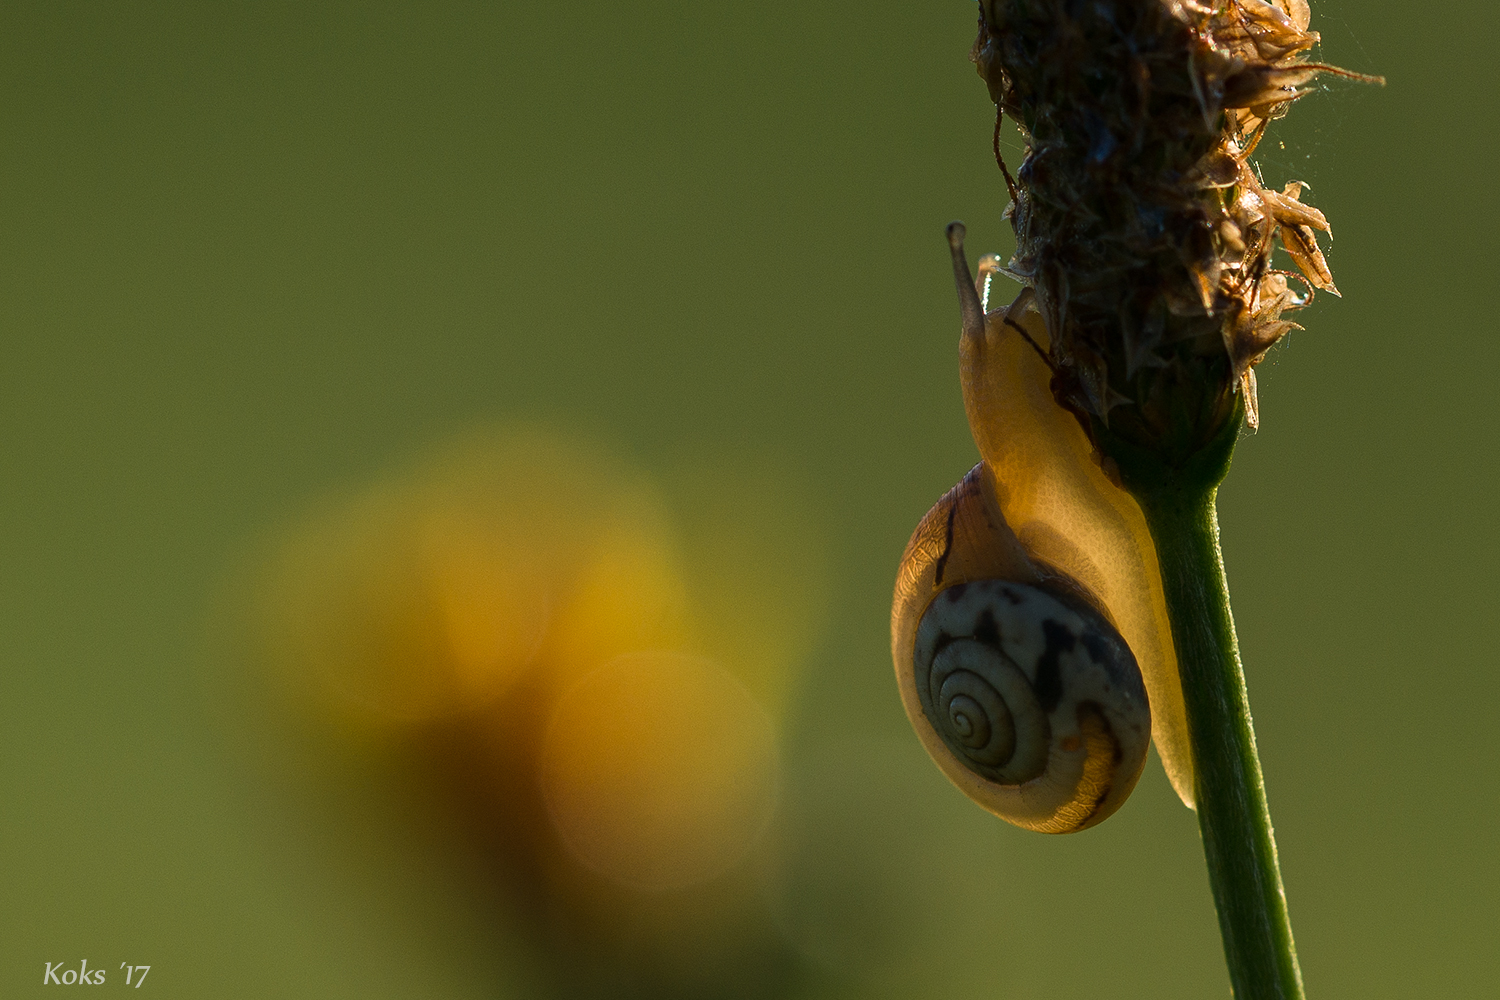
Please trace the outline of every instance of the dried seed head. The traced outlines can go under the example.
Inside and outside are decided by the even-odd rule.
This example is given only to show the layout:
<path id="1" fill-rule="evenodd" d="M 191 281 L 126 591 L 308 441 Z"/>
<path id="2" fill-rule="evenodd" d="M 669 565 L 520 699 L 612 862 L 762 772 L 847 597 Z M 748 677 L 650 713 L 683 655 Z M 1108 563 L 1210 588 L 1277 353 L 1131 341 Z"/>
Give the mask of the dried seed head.
<path id="1" fill-rule="evenodd" d="M 1253 367 L 1294 324 L 1282 316 L 1307 304 L 1315 287 L 1338 295 L 1314 230 L 1332 234 L 1324 214 L 1300 201 L 1303 184 L 1293 182 L 1280 192 L 1265 189 L 1248 159 L 1270 121 L 1283 115 L 1319 73 L 1353 74 L 1304 59 L 1319 36 L 1309 30 L 1307 0 L 1211 0 L 1211 6 L 1187 0 L 980 0 L 979 36 L 971 54 L 999 110 L 1020 123 L 1029 149 L 1015 177 L 1011 218 L 1019 248 L 1006 271 L 1031 286 L 1048 324 L 1054 393 L 1095 436 L 1101 431 L 1169 458 L 1189 456 L 1238 417 L 1242 404 L 1252 427 L 1256 422 Z M 1272 250 L 1278 240 L 1302 274 L 1290 275 L 1272 268 Z M 1294 294 L 1288 276 L 1308 289 Z"/>

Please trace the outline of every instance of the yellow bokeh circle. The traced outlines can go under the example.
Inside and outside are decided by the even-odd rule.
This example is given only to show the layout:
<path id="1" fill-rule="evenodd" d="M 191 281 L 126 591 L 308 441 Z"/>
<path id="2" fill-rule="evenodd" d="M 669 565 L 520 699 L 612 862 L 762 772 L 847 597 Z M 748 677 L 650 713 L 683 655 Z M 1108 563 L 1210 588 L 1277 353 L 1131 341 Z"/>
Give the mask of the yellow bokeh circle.
<path id="1" fill-rule="evenodd" d="M 555 704 L 541 747 L 538 772 L 549 814 L 562 841 L 581 863 L 620 884 L 655 890 L 678 888 L 715 877 L 739 863 L 766 828 L 776 797 L 776 749 L 771 720 L 738 680 L 710 660 L 675 652 L 658 651 L 623 654 L 575 683 Z"/>

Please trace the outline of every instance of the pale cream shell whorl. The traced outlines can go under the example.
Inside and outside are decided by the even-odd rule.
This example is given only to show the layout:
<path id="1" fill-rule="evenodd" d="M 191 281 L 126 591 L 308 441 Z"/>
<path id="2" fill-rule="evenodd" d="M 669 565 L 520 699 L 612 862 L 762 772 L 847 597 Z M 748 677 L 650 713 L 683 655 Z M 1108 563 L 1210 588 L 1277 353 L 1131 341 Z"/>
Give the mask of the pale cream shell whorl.
<path id="1" fill-rule="evenodd" d="M 1135 660 L 1117 632 L 1096 612 L 1034 586 L 999 580 L 982 580 L 947 588 L 936 595 L 920 622 L 914 651 L 913 680 L 927 720 L 952 755 L 977 776 L 1000 786 L 1017 786 L 1020 796 L 1037 804 L 1060 802 L 1052 821 L 1068 829 L 1083 829 L 1112 812 L 1133 786 L 1143 764 L 1150 733 L 1149 705 Z"/>

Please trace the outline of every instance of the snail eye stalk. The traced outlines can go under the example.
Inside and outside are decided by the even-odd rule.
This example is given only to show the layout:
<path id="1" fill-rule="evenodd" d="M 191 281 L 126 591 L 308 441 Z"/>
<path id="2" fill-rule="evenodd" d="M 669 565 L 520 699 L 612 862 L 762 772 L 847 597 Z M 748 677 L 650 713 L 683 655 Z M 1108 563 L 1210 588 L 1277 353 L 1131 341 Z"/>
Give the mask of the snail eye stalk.
<path id="1" fill-rule="evenodd" d="M 962 333 L 965 338 L 983 338 L 985 330 L 985 310 L 976 287 L 975 279 L 970 272 L 963 245 L 966 237 L 966 227 L 960 222 L 949 223 L 946 229 L 961 312 Z"/>

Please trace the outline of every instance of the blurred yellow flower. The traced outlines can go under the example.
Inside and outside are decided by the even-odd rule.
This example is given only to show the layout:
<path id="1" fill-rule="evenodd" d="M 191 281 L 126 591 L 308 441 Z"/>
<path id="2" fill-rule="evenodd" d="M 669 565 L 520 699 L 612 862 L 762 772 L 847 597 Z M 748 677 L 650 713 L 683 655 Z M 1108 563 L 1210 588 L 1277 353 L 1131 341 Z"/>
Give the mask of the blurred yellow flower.
<path id="1" fill-rule="evenodd" d="M 818 532 L 786 499 L 785 480 L 754 462 L 691 465 L 674 477 L 672 492 L 606 453 L 537 428 L 503 428 L 475 434 L 349 498 L 332 502 L 280 540 L 257 588 L 259 625 L 280 686 L 304 714 L 344 735 L 347 746 L 412 747 L 456 784 L 483 841 L 520 868 L 541 875 L 542 893 L 596 910 L 616 891 L 677 890 L 723 876 L 747 855 L 771 818 L 777 784 L 776 722 L 825 614 L 827 569 Z"/>

